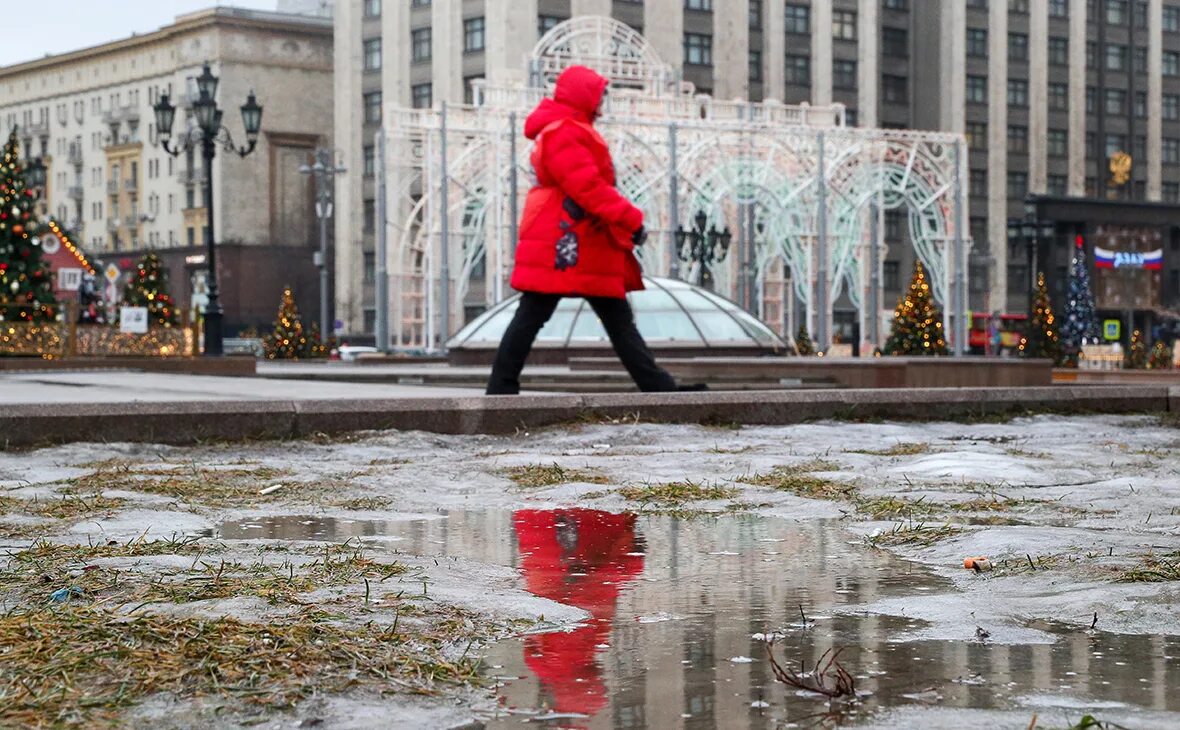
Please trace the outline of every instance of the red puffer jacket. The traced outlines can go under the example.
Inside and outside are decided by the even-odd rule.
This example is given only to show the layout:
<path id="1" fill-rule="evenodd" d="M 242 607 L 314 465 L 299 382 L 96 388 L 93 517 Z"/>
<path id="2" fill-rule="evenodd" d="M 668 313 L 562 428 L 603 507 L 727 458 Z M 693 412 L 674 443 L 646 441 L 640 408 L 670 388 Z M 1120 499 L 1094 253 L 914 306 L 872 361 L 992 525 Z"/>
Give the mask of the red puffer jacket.
<path id="1" fill-rule="evenodd" d="M 525 121 L 525 137 L 536 141 L 531 158 L 538 184 L 529 191 L 522 216 L 511 284 L 516 290 L 550 294 L 623 298 L 627 292 L 643 288 L 639 266 L 633 252 L 632 234 L 643 225 L 643 213 L 617 191 L 611 157 L 606 143 L 591 125 L 608 81 L 587 67 L 571 65 L 558 78 L 553 99 L 545 98 Z"/>

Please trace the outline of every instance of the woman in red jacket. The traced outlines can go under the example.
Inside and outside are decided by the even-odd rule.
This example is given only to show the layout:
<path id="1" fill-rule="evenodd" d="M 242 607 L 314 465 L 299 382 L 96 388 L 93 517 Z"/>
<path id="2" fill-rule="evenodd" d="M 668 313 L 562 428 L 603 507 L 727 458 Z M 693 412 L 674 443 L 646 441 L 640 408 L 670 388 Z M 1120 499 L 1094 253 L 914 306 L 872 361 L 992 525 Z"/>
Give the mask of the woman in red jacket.
<path id="1" fill-rule="evenodd" d="M 531 157 L 538 183 L 529 191 L 522 217 L 511 285 L 522 293 L 518 309 L 500 344 L 486 392 L 491 395 L 519 393 L 519 376 L 537 335 L 564 296 L 584 296 L 602 322 L 621 361 L 642 391 L 677 391 L 674 379 L 658 365 L 637 329 L 625 293 L 643 288 L 640 269 L 633 250 L 646 239 L 642 212 L 616 190 L 614 170 L 607 144 L 593 127 L 609 81 L 585 66 L 570 66 L 558 77 L 553 98 L 545 98 L 525 121 L 525 136 L 536 142 Z"/>

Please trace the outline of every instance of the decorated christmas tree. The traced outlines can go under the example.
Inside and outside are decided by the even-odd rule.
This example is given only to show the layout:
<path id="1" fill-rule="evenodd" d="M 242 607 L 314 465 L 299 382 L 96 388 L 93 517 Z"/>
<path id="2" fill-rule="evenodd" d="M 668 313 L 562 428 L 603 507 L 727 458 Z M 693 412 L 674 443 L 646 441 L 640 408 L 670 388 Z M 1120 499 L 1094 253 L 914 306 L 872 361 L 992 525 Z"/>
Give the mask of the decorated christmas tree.
<path id="1" fill-rule="evenodd" d="M 148 308 L 148 321 L 150 327 L 171 327 L 178 324 L 177 312 L 173 300 L 167 292 L 167 272 L 161 268 L 161 262 L 155 253 L 149 252 L 138 262 L 136 270 L 130 278 L 124 290 L 123 300 L 124 306 L 144 307 Z"/>
<path id="2" fill-rule="evenodd" d="M 933 302 L 932 291 L 920 261 L 915 263 L 915 271 L 908 290 L 899 301 L 896 307 L 890 335 L 885 345 L 884 352 L 889 355 L 911 356 L 948 354 L 943 332 L 942 315 Z"/>
<path id="3" fill-rule="evenodd" d="M 320 328 L 318 323 L 312 323 L 307 343 L 306 357 L 313 358 L 326 357 L 328 348 L 322 337 Z"/>
<path id="4" fill-rule="evenodd" d="M 1158 340 L 1151 350 L 1148 358 L 1147 365 L 1147 369 L 1159 370 L 1172 369 L 1173 363 L 1173 352 L 1172 347 L 1168 346 L 1164 341 Z"/>
<path id="5" fill-rule="evenodd" d="M 1136 329 L 1132 334 L 1130 345 L 1124 356 L 1124 369 L 1145 369 L 1147 366 L 1148 355 L 1146 346 L 1143 341 L 1141 332 Z"/>
<path id="6" fill-rule="evenodd" d="M 795 338 L 795 346 L 798 355 L 802 356 L 815 355 L 815 349 L 805 325 L 801 324 Z"/>
<path id="7" fill-rule="evenodd" d="M 1099 336 L 1095 305 L 1083 248 L 1079 245 L 1075 250 L 1072 260 L 1072 271 L 1069 283 L 1067 304 L 1063 320 L 1060 325 L 1060 339 L 1063 350 L 1069 364 L 1076 366 L 1077 358 L 1083 344 L 1095 341 Z"/>
<path id="8" fill-rule="evenodd" d="M 14 322 L 47 322 L 56 320 L 57 310 L 49 265 L 42 259 L 39 237 L 42 231 L 42 224 L 36 218 L 34 207 L 35 200 L 33 191 L 27 188 L 15 127 L 5 144 L 0 165 L 0 321 Z"/>
<path id="9" fill-rule="evenodd" d="M 1052 310 L 1043 273 L 1038 272 L 1037 281 L 1028 333 L 1022 340 L 1019 346 L 1021 356 L 1050 359 L 1056 364 L 1062 364 L 1063 354 L 1057 320 Z"/>
<path id="10" fill-rule="evenodd" d="M 265 354 L 268 359 L 296 359 L 307 356 L 308 340 L 290 287 L 285 287 L 272 333 L 264 337 Z"/>

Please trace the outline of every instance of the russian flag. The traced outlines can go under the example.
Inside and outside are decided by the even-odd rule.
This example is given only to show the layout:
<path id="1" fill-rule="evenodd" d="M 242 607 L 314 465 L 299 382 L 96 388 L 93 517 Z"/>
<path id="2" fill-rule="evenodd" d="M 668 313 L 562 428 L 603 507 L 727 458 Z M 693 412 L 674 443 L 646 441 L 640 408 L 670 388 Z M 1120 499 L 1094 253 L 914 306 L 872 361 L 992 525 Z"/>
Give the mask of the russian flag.
<path id="1" fill-rule="evenodd" d="M 1162 266 L 1163 250 L 1161 249 L 1143 253 L 1143 268 L 1151 270 L 1161 270 Z"/>
<path id="2" fill-rule="evenodd" d="M 1096 268 L 1115 268 L 1115 252 L 1110 250 L 1095 246 L 1094 251 Z"/>

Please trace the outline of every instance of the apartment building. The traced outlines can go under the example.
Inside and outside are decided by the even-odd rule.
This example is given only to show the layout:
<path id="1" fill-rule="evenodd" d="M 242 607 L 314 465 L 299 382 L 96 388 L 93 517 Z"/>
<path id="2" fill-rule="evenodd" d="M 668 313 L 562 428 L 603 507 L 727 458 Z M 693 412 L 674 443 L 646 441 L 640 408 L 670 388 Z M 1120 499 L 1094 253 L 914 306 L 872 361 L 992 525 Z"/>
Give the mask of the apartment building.
<path id="1" fill-rule="evenodd" d="M 93 47 L 0 68 L 0 120 L 6 132 L 16 126 L 27 155 L 43 157 L 48 169 L 46 209 L 94 259 L 129 272 L 144 251 L 156 250 L 169 270 L 174 296 L 188 308 L 199 309 L 206 273 L 206 223 L 205 176 L 212 174 L 220 286 L 228 331 L 272 321 L 284 284 L 294 285 L 301 305 L 313 312 L 320 292 L 312 255 L 317 242 L 311 181 L 298 170 L 316 146 L 330 143 L 332 131 L 332 26 L 329 18 L 218 7 L 177 17 L 174 23 L 156 31 Z M 174 139 L 193 124 L 190 103 L 195 96 L 195 78 L 206 61 L 220 78 L 217 100 L 237 144 L 246 144 L 238 109 L 252 89 L 265 109 L 256 151 L 244 158 L 219 147 L 212 170 L 204 170 L 199 146 L 173 158 L 159 146 L 152 107 L 165 92 L 179 108 L 173 130 Z"/>
<path id="2" fill-rule="evenodd" d="M 1180 218 L 1180 3 L 1169 0 L 574 0 L 341 0 L 336 7 L 336 135 L 353 168 L 365 171 L 339 191 L 338 245 L 337 304 L 351 332 L 372 331 L 374 262 L 374 140 L 384 102 L 416 107 L 469 102 L 474 79 L 523 79 L 524 58 L 540 36 L 562 20 L 581 14 L 606 14 L 642 32 L 684 79 L 717 98 L 845 104 L 850 125 L 955 131 L 966 135 L 970 147 L 970 232 L 974 241 L 969 273 L 972 307 L 990 311 L 1026 311 L 1034 269 L 1045 270 L 1056 297 L 1065 293 L 1069 259 L 1077 239 L 1138 250 L 1162 240 L 1166 258 L 1161 273 L 1140 272 L 1151 294 L 1134 302 L 1149 325 L 1149 311 L 1180 300 L 1180 231 L 1171 224 Z M 905 210 L 893 210 L 884 219 L 888 251 L 883 272 L 887 300 L 905 289 L 913 259 Z M 1053 220 L 1053 236 L 1031 242 L 1009 235 L 1010 223 L 1028 216 Z M 850 310 L 836 313 L 838 329 L 851 327 L 855 316 Z M 1120 309 L 1128 303 L 1114 294 L 1099 309 Z"/>

